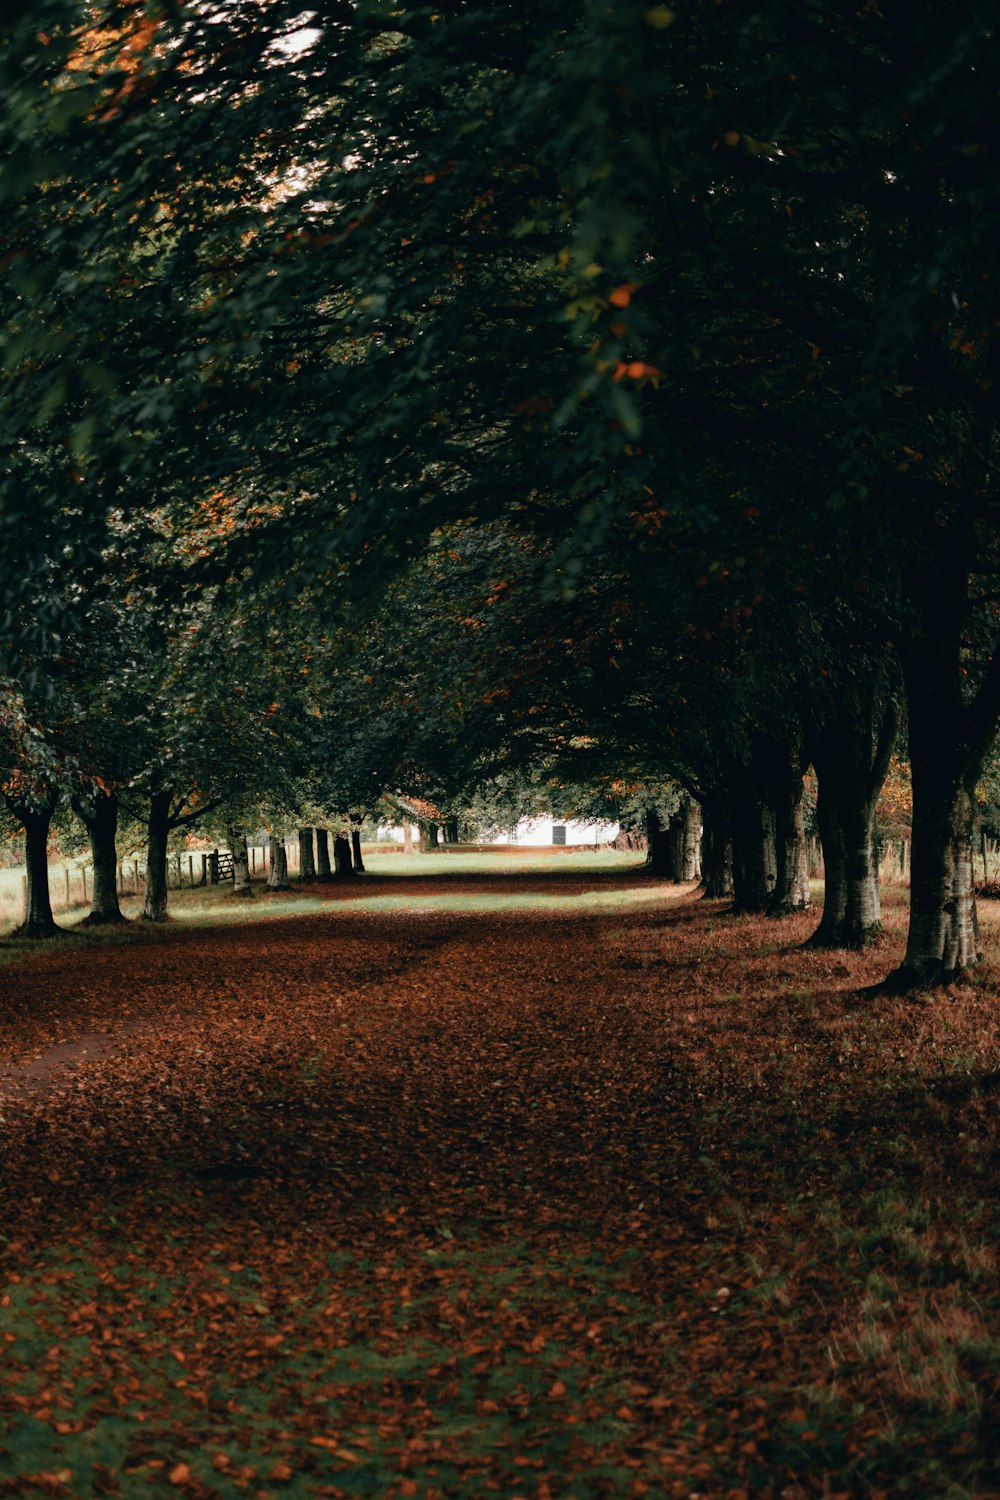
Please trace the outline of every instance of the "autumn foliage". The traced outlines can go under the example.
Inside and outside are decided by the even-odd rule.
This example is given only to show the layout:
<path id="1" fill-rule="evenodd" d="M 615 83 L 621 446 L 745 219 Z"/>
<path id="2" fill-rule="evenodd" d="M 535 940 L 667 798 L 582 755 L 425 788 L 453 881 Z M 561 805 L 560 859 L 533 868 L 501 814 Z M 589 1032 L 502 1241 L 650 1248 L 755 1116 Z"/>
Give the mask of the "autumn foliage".
<path id="1" fill-rule="evenodd" d="M 802 951 L 810 919 L 743 919 L 628 869 L 527 876 L 512 864 L 488 880 L 369 877 L 363 891 L 313 887 L 314 915 L 296 915 L 294 895 L 278 919 L 131 936 L 22 958 L 3 970 L 0 1162 L 4 1180 L 0 1495 L 595 1496 L 860 1496 L 996 1492 L 997 1348 L 988 1310 L 996 1273 L 990 1168 L 1000 1047 L 991 964 L 959 1008 L 943 990 L 923 1004 L 860 1001 L 857 988 L 886 970 L 900 946 L 901 913 L 892 906 L 883 947 L 852 955 Z"/>

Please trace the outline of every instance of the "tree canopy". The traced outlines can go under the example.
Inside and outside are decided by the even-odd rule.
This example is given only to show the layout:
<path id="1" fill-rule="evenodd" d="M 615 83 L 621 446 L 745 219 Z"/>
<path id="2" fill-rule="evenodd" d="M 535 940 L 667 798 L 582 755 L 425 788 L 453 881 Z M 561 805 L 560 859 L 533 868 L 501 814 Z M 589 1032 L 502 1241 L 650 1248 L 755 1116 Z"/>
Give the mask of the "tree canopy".
<path id="1" fill-rule="evenodd" d="M 3 358 L 0 438 L 6 457 L 0 511 L 10 723 L 35 691 L 56 695 L 81 624 L 121 608 L 139 554 L 183 582 L 159 611 L 160 650 L 189 657 L 214 727 L 230 721 L 229 795 L 289 805 L 319 779 L 331 799 L 369 804 L 400 775 L 443 798 L 508 765 L 583 747 L 601 775 L 678 779 L 722 820 L 735 844 L 796 821 L 804 766 L 826 766 L 828 864 L 848 802 L 869 880 L 874 809 L 906 690 L 915 800 L 914 919 L 906 982 L 975 961 L 974 918 L 941 923 L 959 885 L 971 900 L 964 840 L 976 782 L 1000 719 L 996 457 L 996 34 L 985 5 L 769 3 L 515 7 L 493 0 L 391 6 L 372 0 L 318 6 L 51 0 L 4 9 Z M 177 668 L 168 666 L 146 727 L 179 749 Z M 227 630 L 256 667 L 238 690 L 204 651 Z M 747 902 L 758 903 L 776 878 L 747 854 L 735 862 Z M 279 686 L 303 653 L 318 677 L 291 695 Z M 37 749 L 54 714 L 42 704 L 29 718 Z M 135 687 L 124 635 L 120 693 Z M 870 907 L 849 929 L 859 941 L 878 916 Z M 193 749 L 184 771 L 209 795 Z"/>

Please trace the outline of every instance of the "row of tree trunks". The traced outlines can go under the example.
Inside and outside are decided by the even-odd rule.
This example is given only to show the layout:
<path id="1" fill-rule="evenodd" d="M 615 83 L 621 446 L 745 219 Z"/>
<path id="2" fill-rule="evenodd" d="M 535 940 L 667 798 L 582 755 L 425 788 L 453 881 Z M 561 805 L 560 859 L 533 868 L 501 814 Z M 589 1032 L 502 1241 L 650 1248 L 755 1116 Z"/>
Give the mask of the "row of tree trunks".
<path id="1" fill-rule="evenodd" d="M 665 826 L 656 807 L 647 809 L 645 841 L 647 869 L 655 876 L 680 883 L 696 881 L 701 878 L 701 808 L 694 799 L 685 794 L 682 798 L 678 809 Z"/>
<path id="2" fill-rule="evenodd" d="M 736 911 L 778 916 L 806 909 L 810 903 L 803 797 L 804 752 L 799 739 L 757 734 L 744 757 L 729 753 L 721 763 L 719 782 L 703 794 L 703 881 L 706 897 L 723 898 L 731 894 Z"/>
<path id="3" fill-rule="evenodd" d="M 4 794 L 8 806 L 25 830 L 26 895 L 23 921 L 12 935 L 19 938 L 47 938 L 61 933 L 52 913 L 48 869 L 48 835 L 59 797 L 56 789 L 42 787 L 24 795 Z M 93 872 L 91 910 L 81 926 L 104 926 L 125 923 L 119 900 L 117 840 L 119 798 L 100 788 L 73 798 L 73 808 L 88 831 Z M 168 843 L 171 830 L 191 820 L 191 816 L 172 813 L 173 792 L 160 791 L 151 795 L 147 831 L 146 883 L 143 918 L 162 923 L 168 916 Z M 233 860 L 233 892 L 237 897 L 253 897 L 246 832 L 231 826 L 226 833 Z M 364 871 L 359 827 L 354 827 L 349 838 L 344 834 L 335 840 L 336 875 L 343 876 Z M 267 891 L 290 889 L 285 842 L 271 838 Z M 306 878 L 332 876 L 327 829 L 316 829 L 318 860 Z M 312 852 L 312 830 L 299 830 L 300 859 L 305 848 Z"/>
<path id="4" fill-rule="evenodd" d="M 365 873 L 361 845 L 360 824 L 352 825 L 350 833 L 343 831 L 334 835 L 331 855 L 329 830 L 322 828 L 303 828 L 298 830 L 299 856 L 299 877 L 301 881 L 324 880 L 349 877 L 358 873 Z M 273 852 L 276 841 L 271 839 L 273 865 Z M 287 889 L 287 885 L 272 887 L 268 888 Z M 287 856 L 284 878 L 287 882 Z M 315 859 L 313 854 L 315 836 Z"/>

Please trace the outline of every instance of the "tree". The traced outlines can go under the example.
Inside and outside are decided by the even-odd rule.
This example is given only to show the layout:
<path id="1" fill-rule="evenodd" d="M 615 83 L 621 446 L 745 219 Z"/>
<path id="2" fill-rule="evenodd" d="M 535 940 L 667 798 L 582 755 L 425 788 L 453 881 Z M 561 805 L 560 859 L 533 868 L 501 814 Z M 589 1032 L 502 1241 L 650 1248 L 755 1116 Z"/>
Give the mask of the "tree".
<path id="1" fill-rule="evenodd" d="M 25 159 L 9 198 L 6 322 L 14 334 L 1 433 L 8 446 L 11 529 L 32 559 L 84 553 L 113 515 L 142 513 L 152 492 L 168 515 L 225 495 L 232 539 L 214 575 L 288 576 L 326 596 L 333 620 L 467 524 L 532 539 L 545 558 L 546 600 L 578 599 L 581 622 L 598 614 L 586 577 L 654 579 L 651 560 L 679 542 L 672 580 L 700 549 L 742 612 L 761 592 L 739 548 L 754 524 L 780 554 L 812 524 L 814 557 L 840 602 L 872 618 L 871 641 L 895 647 L 907 690 L 914 785 L 914 885 L 904 984 L 949 977 L 977 959 L 967 832 L 973 786 L 1000 717 L 994 484 L 997 286 L 991 260 L 998 191 L 988 146 L 999 46 L 991 16 L 971 6 L 955 19 L 928 2 L 875 8 L 772 0 L 731 16 L 705 0 L 676 11 L 641 0 L 568 12 L 547 0 L 524 14 L 499 0 L 471 0 L 440 12 L 390 10 L 376 3 L 322 9 L 307 35 L 295 6 L 233 3 L 222 28 L 202 9 L 177 8 L 150 25 L 130 6 L 105 6 L 93 44 L 74 31 L 73 9 L 50 4 L 44 43 L 16 21 L 12 52 L 27 68 L 14 102 L 34 106 Z M 708 749 L 699 750 L 674 697 L 690 679 L 674 603 L 658 594 L 647 614 L 663 672 L 643 669 L 617 694 L 588 640 L 586 676 L 603 726 L 648 723 L 669 696 L 661 759 L 701 801 L 717 847 L 733 842 L 736 900 L 750 909 L 802 900 L 796 796 L 805 752 L 798 709 L 775 674 L 760 674 Z M 700 727 L 746 658 L 738 630 L 712 632 Z M 517 734 L 540 743 L 568 718 L 553 697 Z M 421 725 L 417 795 L 435 796 L 435 734 Z M 551 640 L 547 606 L 533 615 L 530 657 Z M 854 747 L 871 731 L 859 706 Z"/>

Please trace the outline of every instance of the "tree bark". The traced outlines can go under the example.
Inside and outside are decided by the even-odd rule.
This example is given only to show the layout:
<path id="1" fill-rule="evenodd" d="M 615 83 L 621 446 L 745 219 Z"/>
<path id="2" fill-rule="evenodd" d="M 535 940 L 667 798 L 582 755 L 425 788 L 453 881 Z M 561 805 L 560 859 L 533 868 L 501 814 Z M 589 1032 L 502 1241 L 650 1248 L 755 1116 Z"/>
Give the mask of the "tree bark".
<path id="1" fill-rule="evenodd" d="M 459 841 L 459 821 L 457 817 L 452 816 L 445 820 L 444 830 L 445 842 L 451 844 L 457 844 Z"/>
<path id="2" fill-rule="evenodd" d="M 154 792 L 150 799 L 150 808 L 147 825 L 147 875 L 143 919 L 158 922 L 168 921 L 167 844 L 171 826 L 170 811 L 172 792 Z"/>
<path id="3" fill-rule="evenodd" d="M 269 868 L 265 889 L 267 893 L 291 890 L 291 885 L 288 877 L 287 858 L 287 853 L 284 840 L 271 835 L 269 845 Z"/>
<path id="4" fill-rule="evenodd" d="M 428 851 L 435 851 L 438 847 L 439 824 L 435 821 L 430 821 L 427 825 L 426 837 Z"/>
<path id="5" fill-rule="evenodd" d="M 646 869 L 653 876 L 668 880 L 676 880 L 676 867 L 674 861 L 674 848 L 668 829 L 664 829 L 659 813 L 655 808 L 648 808 L 646 812 L 646 828 L 647 846 Z"/>
<path id="6" fill-rule="evenodd" d="M 980 962 L 982 953 L 974 887 L 972 828 L 975 783 L 954 785 L 930 782 L 914 770 L 913 851 L 911 869 L 910 916 L 906 954 L 895 983 L 908 988 L 911 984 L 946 983 L 960 976 L 962 971 Z"/>
<path id="7" fill-rule="evenodd" d="M 728 821 L 721 799 L 705 798 L 702 803 L 702 833 L 701 856 L 703 895 L 708 899 L 725 899 L 733 897 L 733 855 Z"/>
<path id="8" fill-rule="evenodd" d="M 246 832 L 229 827 L 227 831 L 227 838 L 233 861 L 233 895 L 242 898 L 252 898 L 254 894 L 250 878 L 249 859 Z"/>
<path id="9" fill-rule="evenodd" d="M 351 838 L 354 873 L 366 873 L 365 866 L 363 861 L 361 843 L 361 830 L 359 826 L 353 826 L 351 833 Z"/>
<path id="10" fill-rule="evenodd" d="M 745 913 L 763 913 L 768 911 L 777 879 L 777 862 L 773 814 L 760 790 L 749 785 L 736 797 L 732 828 L 734 910 Z"/>
<path id="11" fill-rule="evenodd" d="M 11 811 L 24 828 L 26 876 L 26 889 L 23 921 L 12 934 L 13 938 L 47 939 L 58 936 L 64 931 L 54 921 L 51 905 L 48 871 L 48 838 L 52 817 L 58 802 L 58 792 L 53 788 L 48 788 L 30 804 L 5 793 L 5 799 Z"/>
<path id="12" fill-rule="evenodd" d="M 317 877 L 321 880 L 331 879 L 332 871 L 330 853 L 329 834 L 328 829 L 318 827 L 315 831 L 316 837 L 316 869 Z"/>
<path id="13" fill-rule="evenodd" d="M 299 852 L 299 879 L 303 882 L 308 882 L 316 879 L 316 870 L 314 858 L 313 828 L 300 828 L 298 832 Z"/>
<path id="14" fill-rule="evenodd" d="M 338 833 L 334 840 L 334 863 L 336 878 L 342 878 L 352 877 L 354 873 L 351 842 L 343 833 Z"/>
<path id="15" fill-rule="evenodd" d="M 819 926 L 809 940 L 810 947 L 861 949 L 881 931 L 881 912 L 875 830 L 876 807 L 897 735 L 901 712 L 898 667 L 887 649 L 866 674 L 858 671 L 848 682 L 838 683 L 835 692 L 821 708 L 807 704 L 809 750 L 818 781 L 817 817 L 824 862 L 824 906 Z"/>
<path id="16" fill-rule="evenodd" d="M 679 831 L 675 857 L 676 878 L 684 883 L 700 880 L 701 876 L 700 847 L 701 809 L 698 803 L 688 795 L 684 797 L 677 820 Z"/>
<path id="17" fill-rule="evenodd" d="M 808 854 L 805 831 L 803 799 L 804 795 L 802 753 L 799 743 L 789 745 L 787 757 L 776 756 L 774 761 L 771 794 L 775 835 L 776 877 L 768 908 L 770 916 L 780 916 L 807 909 L 810 905 Z"/>
<path id="18" fill-rule="evenodd" d="M 809 941 L 809 946 L 858 949 L 869 943 L 882 927 L 878 869 L 875 851 L 874 823 L 877 794 L 871 795 L 869 778 L 853 775 L 847 760 L 827 766 L 819 776 L 817 815 L 824 860 L 824 904 L 820 924 Z"/>
<path id="19" fill-rule="evenodd" d="M 90 796 L 73 797 L 73 809 L 86 827 L 90 841 L 93 872 L 93 888 L 91 910 L 80 926 L 116 925 L 127 921 L 120 909 L 117 878 L 118 862 L 116 844 L 119 802 L 117 797 L 98 789 Z"/>

